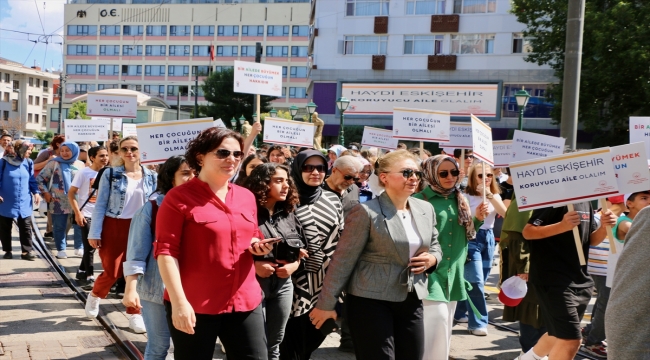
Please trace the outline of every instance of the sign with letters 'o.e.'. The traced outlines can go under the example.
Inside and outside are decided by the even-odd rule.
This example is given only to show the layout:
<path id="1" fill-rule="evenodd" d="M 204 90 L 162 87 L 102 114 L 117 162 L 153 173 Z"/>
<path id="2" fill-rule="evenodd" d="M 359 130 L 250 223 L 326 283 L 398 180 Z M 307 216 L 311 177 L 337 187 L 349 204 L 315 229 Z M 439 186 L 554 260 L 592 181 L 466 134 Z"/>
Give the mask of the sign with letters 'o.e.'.
<path id="1" fill-rule="evenodd" d="M 264 142 L 267 143 L 291 145 L 302 147 L 307 147 L 312 148 L 314 136 L 315 126 L 311 123 L 275 118 L 266 117 L 264 121 Z"/>
<path id="2" fill-rule="evenodd" d="M 494 166 L 492 136 L 492 132 L 491 128 L 479 119 L 472 115 L 471 117 L 473 148 L 473 155 L 491 166 Z"/>
<path id="3" fill-rule="evenodd" d="M 282 66 L 271 65 L 259 63 L 238 61 L 234 61 L 234 92 L 240 93 L 257 94 L 282 97 Z"/>
<path id="4" fill-rule="evenodd" d="M 555 155 L 559 155 L 563 153 L 566 139 L 557 137 L 523 131 L 515 130 L 513 138 L 512 157 L 512 161 L 519 161 L 551 156 Z"/>
<path id="5" fill-rule="evenodd" d="M 447 142 L 441 142 L 440 145 L 446 147 L 456 149 L 473 149 L 472 126 L 471 122 L 455 122 L 451 121 L 450 124 L 450 140 Z"/>
<path id="6" fill-rule="evenodd" d="M 529 210 L 553 206 L 559 206 L 602 198 L 618 194 L 618 186 L 609 148 L 599 148 L 554 156 L 514 162 L 509 165 L 518 204 L 520 211 Z"/>
<path id="7" fill-rule="evenodd" d="M 645 144 L 646 155 L 650 156 L 650 117 L 629 117 L 629 131 L 630 143 L 644 142 Z"/>
<path id="8" fill-rule="evenodd" d="M 504 140 L 500 141 L 493 141 L 493 149 L 494 163 L 494 167 L 508 167 L 512 159 L 512 140 Z"/>
<path id="9" fill-rule="evenodd" d="M 365 126 L 364 129 L 361 145 L 364 146 L 375 147 L 383 149 L 392 150 L 396 149 L 398 144 L 398 139 L 393 137 L 393 130 L 388 130 Z"/>
<path id="10" fill-rule="evenodd" d="M 130 123 L 123 123 L 122 126 L 122 138 L 124 138 L 130 136 L 136 136 L 137 138 L 137 133 L 136 124 Z"/>
<path id="11" fill-rule="evenodd" d="M 130 95 L 121 95 L 101 93 L 96 92 L 87 94 L 87 110 L 86 115 L 93 117 L 137 118 L 137 97 Z"/>
<path id="12" fill-rule="evenodd" d="M 393 107 L 393 137 L 400 139 L 422 141 L 436 142 L 449 141 L 450 127 L 450 117 L 449 112 L 407 108 Z"/>
<path id="13" fill-rule="evenodd" d="M 108 140 L 108 123 L 104 120 L 78 120 L 66 119 L 64 122 L 65 128 L 64 128 L 66 140 L 75 142 L 90 141 L 104 141 Z"/>
<path id="14" fill-rule="evenodd" d="M 141 164 L 153 164 L 162 163 L 172 156 L 185 154 L 187 144 L 194 139 L 204 130 L 213 126 L 213 118 L 205 118 L 201 119 L 178 120 L 153 123 L 136 124 L 138 141 L 140 149 Z"/>
<path id="15" fill-rule="evenodd" d="M 624 145 L 610 148 L 612 160 L 618 183 L 619 193 L 624 194 L 650 190 L 650 172 L 646 170 L 647 164 L 645 146 L 641 141 L 637 143 Z"/>

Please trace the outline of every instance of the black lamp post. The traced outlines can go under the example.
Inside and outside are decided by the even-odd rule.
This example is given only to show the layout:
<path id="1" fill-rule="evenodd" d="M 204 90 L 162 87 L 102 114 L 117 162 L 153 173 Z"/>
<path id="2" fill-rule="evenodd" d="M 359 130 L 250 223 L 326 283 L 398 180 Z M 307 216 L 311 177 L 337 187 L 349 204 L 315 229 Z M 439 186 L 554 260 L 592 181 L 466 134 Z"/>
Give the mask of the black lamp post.
<path id="1" fill-rule="evenodd" d="M 530 95 L 522 86 L 522 89 L 517 91 L 514 96 L 516 100 L 519 112 L 518 125 L 518 130 L 523 130 L 523 118 L 525 107 L 526 107 L 530 97 Z"/>
<path id="2" fill-rule="evenodd" d="M 309 115 L 309 121 L 312 122 L 312 116 L 316 110 L 317 106 L 317 105 L 312 101 L 309 102 L 306 107 Z"/>
<path id="3" fill-rule="evenodd" d="M 289 108 L 289 109 L 291 117 L 292 121 L 293 120 L 297 113 L 299 109 L 297 106 L 293 105 Z"/>
<path id="4" fill-rule="evenodd" d="M 340 125 L 339 144 L 344 146 L 344 113 L 347 109 L 349 105 L 350 101 L 346 98 L 345 97 L 341 97 L 336 100 L 337 107 L 340 113 Z"/>

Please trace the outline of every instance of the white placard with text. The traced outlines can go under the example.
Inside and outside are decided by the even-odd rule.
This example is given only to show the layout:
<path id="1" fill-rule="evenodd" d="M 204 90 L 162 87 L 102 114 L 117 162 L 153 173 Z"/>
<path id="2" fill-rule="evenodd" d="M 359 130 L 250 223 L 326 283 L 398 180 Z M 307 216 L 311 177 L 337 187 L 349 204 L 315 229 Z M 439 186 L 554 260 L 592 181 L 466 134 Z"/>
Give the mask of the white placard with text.
<path id="1" fill-rule="evenodd" d="M 185 154 L 187 144 L 194 139 L 204 130 L 213 126 L 213 118 L 178 120 L 153 123 L 143 123 L 136 126 L 142 164 L 153 164 L 162 163 L 172 156 Z"/>
<path id="2" fill-rule="evenodd" d="M 643 142 L 645 143 L 645 147 L 646 155 L 650 157 L 650 117 L 630 117 L 629 122 L 629 133 L 630 143 Z"/>
<path id="3" fill-rule="evenodd" d="M 441 143 L 440 146 L 457 149 L 473 149 L 472 126 L 470 122 L 455 122 L 451 121 L 450 124 L 450 141 Z"/>
<path id="4" fill-rule="evenodd" d="M 65 128 L 64 128 L 66 140 L 75 142 L 90 141 L 104 141 L 108 140 L 108 123 L 104 120 L 80 120 L 66 119 L 64 122 Z"/>
<path id="5" fill-rule="evenodd" d="M 137 136 L 137 133 L 136 124 L 130 123 L 123 123 L 122 126 L 122 138 L 129 136 Z"/>
<path id="6" fill-rule="evenodd" d="M 297 121 L 275 118 L 266 117 L 264 121 L 264 142 L 267 143 L 292 145 L 302 147 L 307 147 L 312 148 L 315 128 L 314 124 L 306 122 Z"/>
<path id="7" fill-rule="evenodd" d="M 272 65 L 252 62 L 234 61 L 234 92 L 240 93 L 257 94 L 280 97 L 282 96 L 282 66 Z"/>
<path id="8" fill-rule="evenodd" d="M 120 95 L 100 93 L 88 93 L 87 98 L 87 116 L 96 117 L 137 118 L 137 97 L 133 95 Z"/>
<path id="9" fill-rule="evenodd" d="M 473 147 L 473 155 L 491 166 L 494 166 L 493 148 L 492 139 L 492 131 L 490 127 L 472 114 L 471 118 Z"/>
<path id="10" fill-rule="evenodd" d="M 449 141 L 450 127 L 450 117 L 449 112 L 407 108 L 393 107 L 393 137 L 398 139 L 422 141 L 435 142 L 440 142 Z"/>
<path id="11" fill-rule="evenodd" d="M 564 147 L 566 139 L 562 138 L 518 130 L 515 130 L 513 138 L 512 157 L 511 162 L 520 161 L 538 158 L 542 158 L 562 154 L 564 151 Z"/>
<path id="12" fill-rule="evenodd" d="M 647 170 L 647 158 L 645 145 L 642 141 L 636 143 L 613 147 L 610 148 L 612 161 L 617 179 L 619 192 L 623 194 L 636 192 L 650 190 L 650 171 Z"/>
<path id="13" fill-rule="evenodd" d="M 393 130 L 388 130 L 365 126 L 364 129 L 361 145 L 364 146 L 375 147 L 383 149 L 393 150 L 397 148 L 398 143 L 398 139 L 393 137 Z"/>
<path id="14" fill-rule="evenodd" d="M 493 149 L 494 163 L 494 167 L 508 167 L 512 159 L 512 140 L 504 140 L 500 141 L 493 141 Z"/>

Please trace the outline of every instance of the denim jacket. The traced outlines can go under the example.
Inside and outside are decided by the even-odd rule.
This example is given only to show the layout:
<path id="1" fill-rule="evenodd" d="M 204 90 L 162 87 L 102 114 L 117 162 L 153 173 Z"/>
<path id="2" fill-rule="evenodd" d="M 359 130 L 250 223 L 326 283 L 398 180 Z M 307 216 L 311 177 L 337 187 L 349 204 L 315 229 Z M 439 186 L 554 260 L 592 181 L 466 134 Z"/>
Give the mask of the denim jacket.
<path id="1" fill-rule="evenodd" d="M 0 158 L 0 196 L 3 200 L 0 204 L 0 216 L 11 218 L 27 218 L 31 216 L 33 209 L 32 197 L 31 194 L 40 194 L 34 175 L 33 162 L 31 159 L 26 159 L 17 167 Z"/>
<path id="2" fill-rule="evenodd" d="M 142 300 L 163 304 L 163 299 L 164 285 L 159 272 L 157 262 L 153 255 L 153 235 L 151 229 L 152 204 L 148 201 L 141 209 L 136 212 L 131 222 L 129 233 L 126 260 L 123 264 L 124 276 L 139 274 L 140 275 L 136 288 L 137 292 Z M 158 195 L 156 202 L 160 207 L 165 195 Z"/>
<path id="3" fill-rule="evenodd" d="M 122 213 L 125 201 L 125 196 L 128 182 L 124 166 L 113 167 L 113 177 L 109 182 L 110 173 L 110 169 L 105 170 L 102 175 L 97 193 L 97 198 L 92 218 L 93 220 L 89 232 L 88 239 L 101 239 L 104 216 L 116 218 Z M 142 166 L 144 183 L 145 200 L 146 202 L 156 189 L 157 183 L 157 174 Z"/>

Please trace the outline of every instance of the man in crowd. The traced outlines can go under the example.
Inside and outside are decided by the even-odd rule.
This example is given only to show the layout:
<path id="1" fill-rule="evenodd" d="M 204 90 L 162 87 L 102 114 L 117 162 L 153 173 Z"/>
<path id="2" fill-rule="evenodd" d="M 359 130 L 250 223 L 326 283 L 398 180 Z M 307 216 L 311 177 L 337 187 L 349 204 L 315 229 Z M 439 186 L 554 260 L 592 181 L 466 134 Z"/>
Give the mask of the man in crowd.
<path id="1" fill-rule="evenodd" d="M 7 133 L 5 132 L 4 131 L 0 137 L 0 159 L 3 155 L 4 157 L 5 147 L 7 146 L 11 143 L 12 139 L 12 137 Z"/>
<path id="2" fill-rule="evenodd" d="M 472 149 L 465 149 L 464 157 L 465 158 L 461 159 L 462 155 L 462 149 L 454 149 L 453 154 L 455 159 L 461 168 L 460 171 L 460 176 L 461 180 L 460 184 L 460 188 L 463 192 L 466 189 L 468 181 L 468 170 L 472 163 L 474 158 Z"/>

